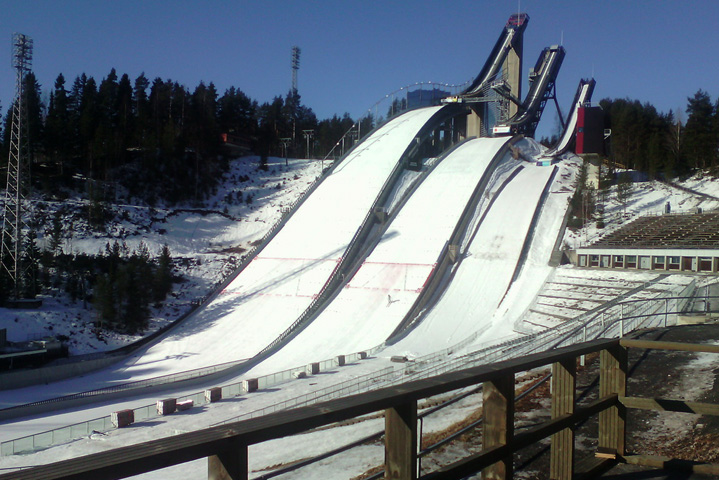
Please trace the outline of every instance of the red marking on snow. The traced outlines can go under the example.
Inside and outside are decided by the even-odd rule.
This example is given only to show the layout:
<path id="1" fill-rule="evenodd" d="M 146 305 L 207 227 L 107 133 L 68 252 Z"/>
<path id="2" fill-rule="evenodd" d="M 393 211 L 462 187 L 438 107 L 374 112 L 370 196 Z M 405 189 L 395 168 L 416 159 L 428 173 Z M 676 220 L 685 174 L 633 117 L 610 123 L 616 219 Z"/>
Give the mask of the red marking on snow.
<path id="1" fill-rule="evenodd" d="M 381 287 L 355 286 L 350 283 L 346 284 L 344 288 L 348 288 L 373 291 L 394 292 L 405 292 L 420 293 L 426 286 L 433 271 L 434 271 L 438 263 L 428 264 L 393 263 L 379 262 L 371 262 L 375 264 L 405 267 L 407 266 L 412 267 L 431 267 L 431 269 L 420 288 L 407 288 L 385 287 Z"/>
<path id="2" fill-rule="evenodd" d="M 356 286 L 347 285 L 345 288 L 357 289 L 374 291 L 391 292 L 417 292 L 417 290 L 415 289 L 387 288 L 381 287 L 366 287 L 360 286 L 354 287 Z"/>
<path id="3" fill-rule="evenodd" d="M 339 262 L 342 258 L 322 258 L 318 259 L 306 258 L 293 258 L 271 257 L 255 257 L 254 261 L 255 260 L 271 260 L 290 261 L 313 262 Z"/>
<path id="4" fill-rule="evenodd" d="M 225 293 L 241 296 L 252 296 L 281 297 L 290 297 L 311 298 L 315 298 L 317 295 L 309 295 L 291 294 L 269 293 L 265 293 L 259 292 L 251 294 L 247 294 L 246 292 L 233 291 Z"/>
<path id="5" fill-rule="evenodd" d="M 420 291 L 424 289 L 427 285 L 427 283 L 432 275 L 437 265 L 436 262 L 433 266 L 433 267 L 422 286 L 418 291 Z"/>
<path id="6" fill-rule="evenodd" d="M 420 267 L 430 267 L 434 268 L 437 264 L 436 263 L 430 264 L 408 263 L 381 262 L 364 262 L 363 265 L 382 265 L 397 266 Z"/>

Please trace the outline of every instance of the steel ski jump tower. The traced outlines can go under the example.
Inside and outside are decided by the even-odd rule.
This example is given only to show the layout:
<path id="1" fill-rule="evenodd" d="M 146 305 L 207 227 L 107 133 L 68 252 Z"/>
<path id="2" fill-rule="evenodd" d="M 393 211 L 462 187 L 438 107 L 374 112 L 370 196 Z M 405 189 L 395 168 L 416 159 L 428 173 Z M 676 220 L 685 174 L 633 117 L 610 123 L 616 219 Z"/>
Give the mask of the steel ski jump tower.
<path id="1" fill-rule="evenodd" d="M 523 48 L 523 35 L 530 17 L 525 13 L 517 13 L 510 16 L 487 60 L 479 74 L 465 91 L 456 96 L 443 99 L 443 103 L 462 103 L 468 105 L 471 110 L 467 117 L 466 136 L 491 136 L 492 126 L 506 120 L 517 113 L 521 100 L 521 83 Z"/>

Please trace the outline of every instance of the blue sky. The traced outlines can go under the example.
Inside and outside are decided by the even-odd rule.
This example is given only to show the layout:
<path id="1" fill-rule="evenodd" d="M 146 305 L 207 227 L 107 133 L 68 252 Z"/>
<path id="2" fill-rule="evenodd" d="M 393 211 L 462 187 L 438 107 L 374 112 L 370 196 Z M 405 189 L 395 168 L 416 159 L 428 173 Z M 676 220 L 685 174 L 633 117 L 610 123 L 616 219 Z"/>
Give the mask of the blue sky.
<path id="1" fill-rule="evenodd" d="M 302 48 L 298 84 L 302 101 L 321 118 L 346 112 L 357 118 L 381 98 L 400 87 L 423 81 L 462 83 L 477 75 L 509 15 L 519 9 L 531 15 L 524 42 L 525 60 L 524 77 L 544 46 L 562 43 L 568 52 L 557 82 L 559 102 L 566 111 L 580 78 L 594 76 L 597 82 L 594 99 L 627 97 L 654 104 L 660 111 L 685 110 L 687 98 L 702 88 L 716 101 L 719 96 L 719 3 L 715 0 L 681 1 L 549 1 L 545 0 L 499 1 L 312 1 L 214 1 L 0 0 L 0 104 L 4 115 L 14 92 L 14 73 L 10 66 L 12 31 L 30 35 L 35 41 L 33 68 L 45 92 L 49 92 L 59 72 L 65 76 L 69 86 L 76 76 L 84 72 L 100 81 L 113 67 L 133 80 L 143 71 L 148 78 L 172 79 L 192 89 L 201 81 L 214 82 L 220 93 L 233 84 L 259 103 L 287 93 L 291 85 L 290 52 L 293 44 Z M 553 106 L 548 106 L 538 134 L 550 133 L 556 120 Z"/>

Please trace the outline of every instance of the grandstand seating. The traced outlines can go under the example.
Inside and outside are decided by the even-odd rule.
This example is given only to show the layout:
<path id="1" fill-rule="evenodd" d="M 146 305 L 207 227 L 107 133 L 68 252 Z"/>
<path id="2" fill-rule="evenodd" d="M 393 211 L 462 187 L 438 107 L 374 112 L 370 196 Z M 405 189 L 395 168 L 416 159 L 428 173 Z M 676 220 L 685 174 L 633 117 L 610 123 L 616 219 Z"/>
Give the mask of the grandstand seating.
<path id="1" fill-rule="evenodd" d="M 719 213 L 699 213 L 695 214 L 670 214 L 642 217 L 610 234 L 591 245 L 591 248 L 608 248 L 612 249 L 631 248 L 673 248 L 696 249 L 712 249 L 719 248 Z"/>

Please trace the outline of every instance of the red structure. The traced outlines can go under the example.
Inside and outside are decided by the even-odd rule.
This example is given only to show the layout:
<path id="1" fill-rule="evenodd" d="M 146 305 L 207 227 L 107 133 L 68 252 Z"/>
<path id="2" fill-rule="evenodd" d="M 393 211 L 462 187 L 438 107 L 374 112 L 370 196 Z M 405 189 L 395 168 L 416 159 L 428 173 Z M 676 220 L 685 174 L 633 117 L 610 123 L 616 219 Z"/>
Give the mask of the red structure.
<path id="1" fill-rule="evenodd" d="M 578 108 L 577 117 L 576 154 L 582 154 L 591 153 L 604 154 L 604 114 L 601 107 L 582 106 Z"/>

